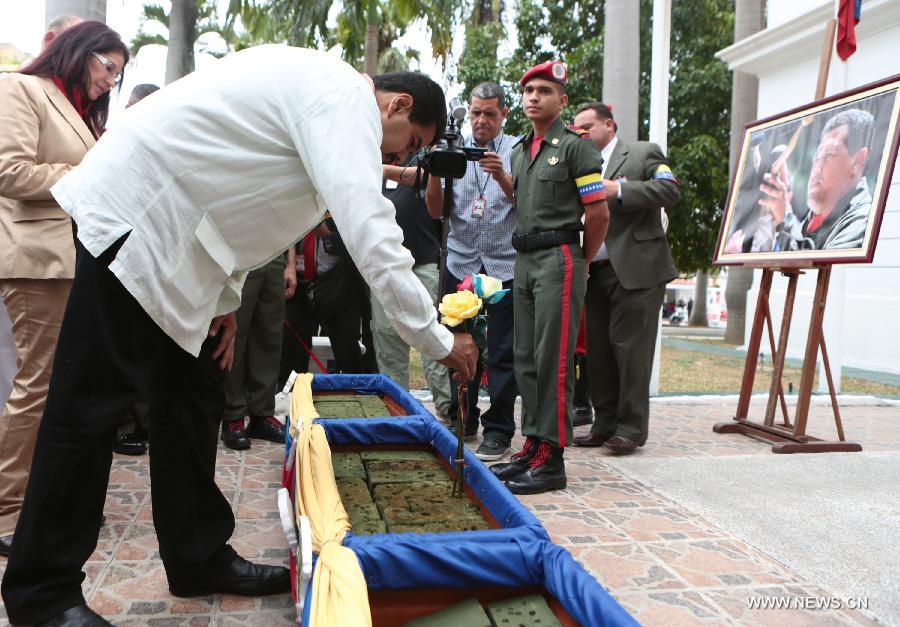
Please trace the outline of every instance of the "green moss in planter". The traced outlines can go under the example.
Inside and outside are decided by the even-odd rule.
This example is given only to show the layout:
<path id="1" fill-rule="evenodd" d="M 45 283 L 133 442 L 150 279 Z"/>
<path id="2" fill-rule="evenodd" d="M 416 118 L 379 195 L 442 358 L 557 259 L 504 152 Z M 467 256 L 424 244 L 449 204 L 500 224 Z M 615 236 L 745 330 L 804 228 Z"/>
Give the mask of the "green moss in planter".
<path id="1" fill-rule="evenodd" d="M 313 401 L 317 412 L 321 418 L 331 419 L 352 418 L 382 417 L 391 415 L 382 397 L 375 395 L 328 395 L 326 396 L 314 396 Z"/>
<path id="2" fill-rule="evenodd" d="M 417 481 L 435 481 L 447 478 L 447 474 L 434 458 L 428 460 L 368 461 L 364 462 L 370 486 L 391 482 L 395 483 Z"/>
<path id="3" fill-rule="evenodd" d="M 362 461 L 358 453 L 332 453 L 332 464 L 336 478 L 353 477 L 366 480 L 366 471 Z"/>
<path id="4" fill-rule="evenodd" d="M 483 530 L 490 529 L 485 521 L 475 522 L 452 520 L 449 521 L 441 521 L 434 523 L 424 523 L 420 525 L 392 524 L 387 523 L 387 531 L 390 533 L 437 533 L 471 531 Z"/>
<path id="5" fill-rule="evenodd" d="M 371 503 L 354 503 L 344 508 L 346 509 L 352 525 L 356 522 L 369 522 L 383 520 L 377 507 Z"/>
<path id="6" fill-rule="evenodd" d="M 363 462 L 376 461 L 396 461 L 419 460 L 428 460 L 435 461 L 434 455 L 425 451 L 390 451 L 373 450 L 369 451 L 361 451 L 359 454 Z"/>
<path id="7" fill-rule="evenodd" d="M 383 512 L 383 517 L 387 525 L 422 525 L 458 523 L 467 525 L 471 524 L 480 529 L 488 529 L 487 524 L 479 514 L 470 512 L 458 511 L 448 511 L 436 508 L 430 511 L 412 511 L 404 509 L 393 509 L 389 508 Z"/>
<path id="8" fill-rule="evenodd" d="M 425 470 L 408 470 L 404 471 L 386 470 L 380 471 L 367 469 L 369 486 L 374 487 L 380 484 L 389 483 L 424 482 L 446 480 L 447 476 L 443 469 Z"/>
<path id="9" fill-rule="evenodd" d="M 408 493 L 412 495 L 441 497 L 442 496 L 450 496 L 452 492 L 453 484 L 452 480 L 445 474 L 442 480 L 430 482 L 420 482 L 386 483 L 377 485 L 373 490 L 376 503 L 381 499 L 397 494 L 404 495 Z"/>
<path id="10" fill-rule="evenodd" d="M 399 471 L 422 470 L 444 470 L 436 459 L 432 457 L 433 458 L 427 459 L 395 460 L 367 460 L 363 462 L 365 467 L 369 471 L 384 471 L 388 470 Z"/>
<path id="11" fill-rule="evenodd" d="M 412 509 L 409 499 L 427 499 L 435 503 L 445 502 L 451 499 L 459 501 L 451 496 L 452 490 L 452 481 L 447 480 L 431 483 L 419 482 L 378 484 L 374 489 L 374 501 L 381 512 L 390 507 Z M 467 499 L 465 503 L 470 503 Z"/>
<path id="12" fill-rule="evenodd" d="M 407 622 L 403 627 L 561 627 L 561 624 L 552 611 L 543 596 L 540 593 L 493 602 L 483 608 L 476 599 L 468 599 L 439 611 Z"/>
<path id="13" fill-rule="evenodd" d="M 363 479 L 347 477 L 336 478 L 336 484 L 342 500 L 345 504 L 350 503 L 361 503 L 372 502 L 371 496 L 366 483 Z"/>
<path id="14" fill-rule="evenodd" d="M 466 600 L 424 617 L 420 617 L 406 623 L 403 627 L 493 627 L 484 609 L 475 598 Z"/>
<path id="15" fill-rule="evenodd" d="M 539 594 L 531 595 L 498 601 L 488 604 L 486 609 L 491 620 L 492 625 L 496 627 L 561 627 L 561 624 L 552 611 L 543 596 Z"/>
<path id="16" fill-rule="evenodd" d="M 452 479 L 432 454 L 420 451 L 364 451 L 360 453 L 335 453 L 332 458 L 339 492 L 355 534 L 398 532 L 437 532 L 481 530 L 490 528 L 476 504 L 468 499 L 461 499 L 452 497 Z M 358 476 L 360 465 L 364 467 L 367 480 L 363 480 Z"/>
<path id="17" fill-rule="evenodd" d="M 356 535 L 366 535 L 383 534 L 387 533 L 387 528 L 385 524 L 381 519 L 376 521 L 369 521 L 361 523 L 352 523 L 352 533 Z"/>

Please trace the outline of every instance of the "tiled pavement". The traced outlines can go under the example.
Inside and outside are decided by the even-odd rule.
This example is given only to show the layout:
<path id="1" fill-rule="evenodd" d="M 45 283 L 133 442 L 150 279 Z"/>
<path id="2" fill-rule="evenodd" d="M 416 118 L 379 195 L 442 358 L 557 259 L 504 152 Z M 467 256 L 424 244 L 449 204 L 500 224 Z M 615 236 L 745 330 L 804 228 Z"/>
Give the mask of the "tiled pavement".
<path id="1" fill-rule="evenodd" d="M 542 521 L 554 541 L 568 549 L 644 625 L 867 625 L 875 622 L 858 612 L 849 610 L 748 610 L 748 597 L 828 597 L 832 594 L 773 559 L 623 473 L 621 460 L 599 449 L 568 449 L 567 454 L 568 490 L 521 498 Z M 84 592 L 91 606 L 118 625 L 289 625 L 293 617 L 289 594 L 253 600 L 226 594 L 187 600 L 173 598 L 168 591 L 152 523 L 147 458 L 115 457 L 105 510 L 107 518 L 96 550 L 85 569 Z M 278 520 L 274 494 L 279 485 L 282 447 L 256 442 L 251 450 L 240 454 L 220 446 L 217 479 L 236 512 L 237 524 L 233 545 L 243 556 L 271 564 L 285 563 L 286 545 Z M 739 435 L 714 435 L 711 423 L 728 418 L 735 407 L 732 400 L 700 399 L 652 404 L 651 442 L 637 454 L 645 458 L 770 455 L 768 446 Z M 869 451 L 900 450 L 900 407 L 854 406 L 843 408 L 845 430 Z M 828 408 L 814 407 L 808 433 L 831 434 Z M 0 623 L 6 624 L 4 609 L 0 605 Z M 0 574 L 6 562 L 0 559 Z"/>

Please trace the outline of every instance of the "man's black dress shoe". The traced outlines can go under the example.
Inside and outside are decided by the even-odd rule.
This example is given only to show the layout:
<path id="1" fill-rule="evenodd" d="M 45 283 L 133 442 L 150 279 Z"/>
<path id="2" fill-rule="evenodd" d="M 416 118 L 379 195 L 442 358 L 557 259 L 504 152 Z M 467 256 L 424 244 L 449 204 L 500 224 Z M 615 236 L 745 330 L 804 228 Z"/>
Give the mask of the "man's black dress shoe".
<path id="1" fill-rule="evenodd" d="M 235 450 L 245 450 L 250 448 L 251 444 L 250 440 L 245 432 L 243 419 L 239 419 L 230 421 L 226 420 L 222 422 L 222 439 L 226 447 Z"/>
<path id="2" fill-rule="evenodd" d="M 264 417 L 251 417 L 248 426 L 245 431 L 246 437 L 254 439 L 262 439 L 277 443 L 284 444 L 285 440 L 285 426 L 277 419 L 273 416 L 266 416 Z"/>
<path id="3" fill-rule="evenodd" d="M 104 619 L 85 605 L 79 605 L 69 609 L 46 620 L 35 624 L 35 627 L 96 627 L 111 626 L 112 624 Z"/>
<path id="4" fill-rule="evenodd" d="M 640 445 L 632 440 L 623 436 L 616 435 L 606 440 L 603 445 L 617 454 L 629 454 L 635 451 Z"/>
<path id="5" fill-rule="evenodd" d="M 573 426 L 576 427 L 593 424 L 593 408 L 589 405 L 583 405 L 573 404 Z"/>
<path id="6" fill-rule="evenodd" d="M 610 435 L 605 435 L 593 433 L 590 433 L 584 436 L 577 436 L 572 439 L 575 446 L 588 447 L 598 447 L 603 445 L 605 441 L 609 439 Z"/>
<path id="7" fill-rule="evenodd" d="M 113 446 L 113 452 L 126 455 L 137 456 L 145 454 L 147 450 L 147 443 L 145 439 L 133 433 L 120 434 Z"/>
<path id="8" fill-rule="evenodd" d="M 237 555 L 230 565 L 205 583 L 193 582 L 187 586 L 169 586 L 172 594 L 179 597 L 205 596 L 216 593 L 227 593 L 245 596 L 261 596 L 290 591 L 290 573 L 287 568 L 257 564 L 252 563 Z"/>
<path id="9" fill-rule="evenodd" d="M 5 536 L 0 536 L 0 556 L 8 557 L 10 555 L 13 538 L 13 533 Z"/>

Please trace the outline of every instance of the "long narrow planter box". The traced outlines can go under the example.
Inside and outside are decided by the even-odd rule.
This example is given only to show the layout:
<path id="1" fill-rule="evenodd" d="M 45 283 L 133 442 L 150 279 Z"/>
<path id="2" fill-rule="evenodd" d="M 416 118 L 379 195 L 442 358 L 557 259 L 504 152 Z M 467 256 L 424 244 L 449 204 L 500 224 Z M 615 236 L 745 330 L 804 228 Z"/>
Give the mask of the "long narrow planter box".
<path id="1" fill-rule="evenodd" d="M 487 544 L 480 542 L 458 541 L 444 546 L 442 551 L 434 551 L 426 544 L 401 537 L 394 542 L 376 544 L 358 556 L 369 590 L 369 599 L 374 627 L 400 627 L 415 618 L 426 616 L 467 599 L 477 599 L 482 605 L 532 594 L 542 595 L 560 624 L 566 627 L 631 627 L 639 625 L 566 550 L 549 542 L 536 540 Z M 311 627 L 307 609 L 301 619 L 302 624 Z M 308 595 L 305 608 L 311 607 Z"/>
<path id="2" fill-rule="evenodd" d="M 351 531 L 343 543 L 358 553 L 365 551 L 368 545 L 394 542 L 399 537 L 410 536 L 434 546 L 444 542 L 461 541 L 509 542 L 519 540 L 549 540 L 548 535 L 536 517 L 522 505 L 472 452 L 466 449 L 464 482 L 467 495 L 475 502 L 491 529 L 461 532 L 354 535 Z M 364 419 L 322 420 L 318 421 L 324 428 L 332 451 L 399 450 L 430 451 L 444 467 L 450 479 L 454 477 L 453 460 L 456 450 L 456 439 L 445 427 L 430 417 L 408 417 L 402 420 L 372 418 Z M 292 473 L 285 471 L 283 485 L 293 490 Z"/>
<path id="3" fill-rule="evenodd" d="M 392 533 L 361 535 L 348 534 L 343 543 L 357 554 L 367 582 L 374 627 L 393 627 L 473 597 L 483 604 L 534 593 L 542 594 L 562 625 L 606 626 L 637 625 L 618 604 L 565 550 L 551 543 L 539 520 L 525 508 L 469 449 L 465 449 L 465 489 L 492 528 L 488 530 L 435 533 Z M 313 394 L 364 389 L 387 395 L 402 405 L 408 415 L 376 418 L 319 419 L 333 452 L 385 450 L 430 451 L 443 466 L 449 477 L 453 477 L 457 439 L 414 399 L 385 376 L 317 375 L 313 380 Z M 292 473 L 285 472 L 284 483 L 293 490 Z M 307 594 L 306 612 L 311 605 Z"/>
<path id="4" fill-rule="evenodd" d="M 337 394 L 376 395 L 382 398 L 387 406 L 390 417 L 407 417 L 416 416 L 434 419 L 426 408 L 407 391 L 398 385 L 391 379 L 384 374 L 366 375 L 339 375 L 315 375 L 312 380 L 312 388 L 314 399 L 330 394 Z M 365 416 L 358 416 L 361 420 Z"/>

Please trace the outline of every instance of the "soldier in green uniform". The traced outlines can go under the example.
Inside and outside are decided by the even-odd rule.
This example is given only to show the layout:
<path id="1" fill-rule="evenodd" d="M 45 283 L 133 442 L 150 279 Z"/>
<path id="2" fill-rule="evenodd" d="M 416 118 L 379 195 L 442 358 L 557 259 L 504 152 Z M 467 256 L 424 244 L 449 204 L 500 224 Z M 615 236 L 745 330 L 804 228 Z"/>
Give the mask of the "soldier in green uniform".
<path id="1" fill-rule="evenodd" d="M 522 431 L 527 438 L 523 449 L 512 457 L 510 463 L 493 465 L 492 470 L 514 494 L 533 494 L 567 487 L 562 451 L 572 438 L 573 355 L 586 286 L 587 260 L 593 259 L 605 236 L 610 217 L 601 176 L 602 162 L 600 151 L 585 133 L 565 127 L 559 116 L 569 100 L 565 90 L 566 67 L 552 60 L 529 69 L 519 83 L 523 88 L 523 108 L 534 128 L 514 147 L 511 164 L 517 211 L 517 224 L 512 246 L 517 250 L 514 279 L 514 348 L 516 380 L 523 400 Z M 584 220 L 584 237 L 581 245 L 582 216 Z"/>

